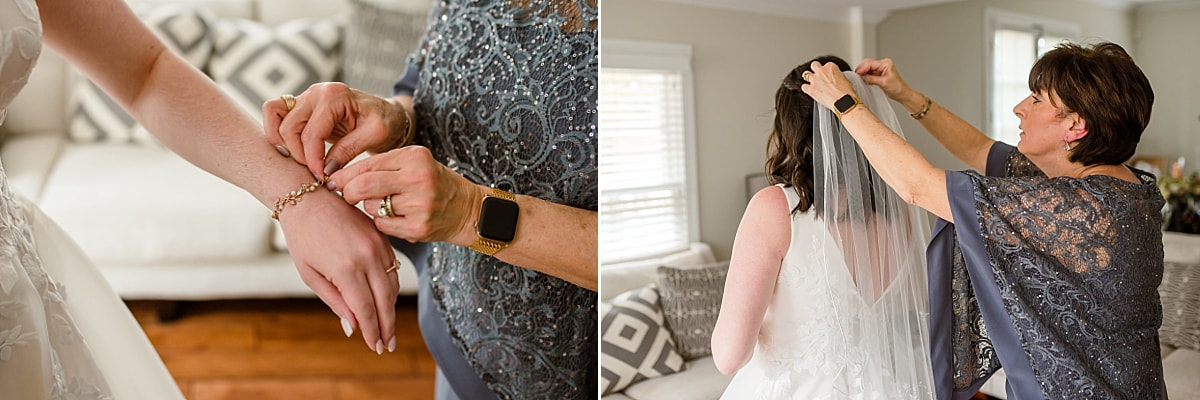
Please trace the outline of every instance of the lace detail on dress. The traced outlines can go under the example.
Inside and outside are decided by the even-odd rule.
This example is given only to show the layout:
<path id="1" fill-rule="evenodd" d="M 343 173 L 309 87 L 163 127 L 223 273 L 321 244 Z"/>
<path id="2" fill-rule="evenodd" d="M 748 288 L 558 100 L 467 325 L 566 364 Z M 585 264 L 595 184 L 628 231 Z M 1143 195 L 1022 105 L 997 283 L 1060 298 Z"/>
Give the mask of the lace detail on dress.
<path id="1" fill-rule="evenodd" d="M 1100 175 L 1079 178 L 1048 178 L 1030 173 L 1028 160 L 1014 150 L 1010 156 L 1008 171 L 1027 175 L 1017 178 L 984 177 L 972 172 L 967 173 L 974 186 L 976 207 L 986 250 L 1004 303 L 1043 392 L 1049 398 L 1118 398 L 1141 399 L 1162 397 L 1162 368 L 1158 350 L 1157 330 L 1161 322 L 1161 309 L 1157 289 L 1164 267 L 1160 226 L 1163 201 L 1152 176 L 1134 169 L 1140 184 Z"/>
<path id="2" fill-rule="evenodd" d="M 773 297 L 763 320 L 752 359 L 737 374 L 725 392 L 724 398 L 743 399 L 912 399 L 931 398 L 931 387 L 917 388 L 907 384 L 899 384 L 893 373 L 879 359 L 882 355 L 873 355 L 864 350 L 864 343 L 879 337 L 878 332 L 865 332 L 859 323 L 862 315 L 874 312 L 872 307 L 865 303 L 842 259 L 827 259 L 827 254 L 841 254 L 841 250 L 827 251 L 836 248 L 819 219 L 811 212 L 792 215 L 793 238 L 780 270 Z M 924 320 L 929 315 L 915 316 Z"/>
<path id="3" fill-rule="evenodd" d="M 33 0 L 17 0 L 0 4 L 0 126 L 7 118 L 7 107 L 27 82 L 30 73 L 41 51 L 41 27 L 37 7 Z M 17 11 L 11 10 L 15 6 Z"/>
<path id="4" fill-rule="evenodd" d="M 28 217 L 29 213 L 11 192 L 0 166 L 0 384 L 0 395 L 26 399 L 112 399 L 110 392 L 66 309 L 65 291 L 45 274 L 34 243 L 32 230 Z M 48 381 L 40 378 L 48 372 L 50 387 L 40 387 Z"/>
<path id="5" fill-rule="evenodd" d="M 28 210 L 10 189 L 2 167 L 0 167 L 0 398 L 29 400 L 44 399 L 111 399 L 107 385 L 91 358 L 91 354 L 74 325 L 65 305 L 65 291 L 45 273 L 35 245 Z M 41 51 L 41 28 L 37 5 L 33 0 L 0 0 L 0 124 L 7 115 L 7 107 L 25 85 Z"/>
<path id="6" fill-rule="evenodd" d="M 599 13 L 593 0 L 527 1 L 521 0 L 443 0 L 431 12 L 426 35 L 409 63 L 420 72 L 413 101 L 419 128 L 414 142 L 429 147 L 435 158 L 473 182 L 587 210 L 597 210 L 598 201 L 596 124 L 598 63 L 596 25 Z M 433 297 L 446 321 L 451 338 L 483 380 L 502 399 L 563 399 L 595 396 L 596 389 L 596 321 L 597 293 L 529 269 L 513 266 L 457 246 L 437 242 L 432 245 L 428 270 Z"/>

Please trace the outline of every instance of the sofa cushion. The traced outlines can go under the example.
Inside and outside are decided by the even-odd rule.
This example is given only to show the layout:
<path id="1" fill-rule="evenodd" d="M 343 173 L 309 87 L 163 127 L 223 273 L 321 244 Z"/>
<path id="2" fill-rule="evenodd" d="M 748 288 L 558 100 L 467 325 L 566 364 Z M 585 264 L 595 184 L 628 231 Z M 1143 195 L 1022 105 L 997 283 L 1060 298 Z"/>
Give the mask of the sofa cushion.
<path id="1" fill-rule="evenodd" d="M 269 252 L 270 211 L 248 193 L 190 164 L 175 154 L 158 149 L 120 145 L 66 145 L 56 166 L 47 179 L 39 203 L 43 210 L 62 226 L 98 264 L 113 263 L 131 264 L 188 261 L 234 260 L 262 257 Z"/>
<path id="2" fill-rule="evenodd" d="M 160 147 L 158 141 L 129 115 L 121 107 L 90 80 L 76 73 L 75 83 L 68 107 L 70 119 L 69 135 L 72 140 L 79 143 L 99 142 L 136 144 Z M 212 52 L 212 38 L 210 31 L 212 16 L 206 11 L 184 5 L 168 4 L 162 5 L 137 7 L 138 15 L 169 49 L 197 68 L 201 68 L 207 63 Z"/>
<path id="3" fill-rule="evenodd" d="M 1200 352 L 1188 349 L 1179 349 L 1163 360 L 1164 380 L 1167 390 L 1168 398 L 1175 399 L 1200 399 L 1200 380 L 1196 379 L 1200 374 Z"/>
<path id="4" fill-rule="evenodd" d="M 1165 261 L 1171 262 L 1195 264 L 1200 264 L 1200 235 L 1175 232 L 1163 231 L 1163 237 L 1164 257 Z"/>
<path id="5" fill-rule="evenodd" d="M 314 83 L 334 80 L 341 64 L 342 25 L 334 19 L 316 18 L 287 22 L 273 29 L 256 22 L 237 19 L 225 19 L 217 21 L 213 30 L 214 52 L 209 64 L 209 74 L 220 87 L 255 118 L 260 119 L 262 104 L 283 94 L 300 94 Z"/>
<path id="6" fill-rule="evenodd" d="M 643 400 L 664 399 L 719 399 L 733 378 L 720 373 L 711 357 L 704 357 L 688 362 L 684 371 L 658 378 L 646 380 L 632 385 L 625 390 L 624 394 L 633 399 Z"/>
<path id="7" fill-rule="evenodd" d="M 350 87 L 377 95 L 390 97 L 393 85 L 404 72 L 407 57 L 416 47 L 424 31 L 427 12 L 389 9 L 363 0 L 353 0 L 354 10 L 351 21 L 347 26 L 343 67 L 344 81 Z"/>
<path id="8" fill-rule="evenodd" d="M 711 355 L 711 337 L 719 311 L 729 263 L 725 262 L 709 264 L 702 268 L 688 268 L 658 267 L 658 286 L 661 297 L 661 301 L 668 328 L 672 333 L 678 350 L 685 359 L 693 359 Z"/>
<path id="9" fill-rule="evenodd" d="M 605 395 L 617 392 L 637 381 L 661 376 L 679 371 L 684 367 L 684 361 L 675 349 L 675 345 L 664 325 L 664 317 L 660 308 L 658 292 L 651 284 L 619 295 L 606 306 L 601 325 L 601 358 L 600 385 Z"/>
<path id="10" fill-rule="evenodd" d="M 1161 327 L 1159 331 L 1161 342 L 1172 347 L 1190 349 L 1200 351 L 1200 264 L 1169 262 L 1165 262 L 1162 282 L 1158 289 L 1162 303 L 1163 318 Z"/>
<path id="11" fill-rule="evenodd" d="M 601 267 L 601 281 L 599 294 L 602 301 L 606 301 L 620 294 L 656 281 L 657 277 L 656 269 L 660 266 L 682 267 L 692 265 L 704 265 L 716 261 L 709 246 L 704 243 L 697 242 L 691 244 L 688 250 L 658 258 L 603 265 Z"/>

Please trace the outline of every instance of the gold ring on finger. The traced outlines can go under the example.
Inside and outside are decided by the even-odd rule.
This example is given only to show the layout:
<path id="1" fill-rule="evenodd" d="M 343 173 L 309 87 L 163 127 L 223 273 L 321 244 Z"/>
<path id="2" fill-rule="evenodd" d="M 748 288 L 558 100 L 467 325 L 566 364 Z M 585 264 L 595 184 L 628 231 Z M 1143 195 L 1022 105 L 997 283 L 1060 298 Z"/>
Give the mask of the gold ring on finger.
<path id="1" fill-rule="evenodd" d="M 378 216 L 386 218 L 395 216 L 391 204 L 391 195 L 386 195 L 380 202 L 378 209 Z"/>
<path id="2" fill-rule="evenodd" d="M 284 101 L 285 105 L 287 111 L 291 111 L 295 107 L 296 103 L 296 98 L 291 94 L 284 94 L 279 97 Z"/>
<path id="3" fill-rule="evenodd" d="M 394 259 L 392 264 L 389 268 L 385 270 L 385 273 L 390 273 L 394 271 L 397 271 L 400 267 L 400 262 L 396 259 Z"/>

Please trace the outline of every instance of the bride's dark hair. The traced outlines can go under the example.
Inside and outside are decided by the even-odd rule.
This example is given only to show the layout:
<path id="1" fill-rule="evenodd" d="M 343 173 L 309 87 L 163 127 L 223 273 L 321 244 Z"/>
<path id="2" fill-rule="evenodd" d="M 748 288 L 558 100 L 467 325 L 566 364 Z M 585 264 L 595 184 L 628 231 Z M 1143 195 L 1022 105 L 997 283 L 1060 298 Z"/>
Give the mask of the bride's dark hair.
<path id="1" fill-rule="evenodd" d="M 765 175 L 771 184 L 783 183 L 794 187 L 800 196 L 800 202 L 792 212 L 806 212 L 812 207 L 814 200 L 813 116 L 814 100 L 800 89 L 805 82 L 802 77 L 804 71 L 811 71 L 811 61 L 817 61 L 823 64 L 833 62 L 843 71 L 851 71 L 849 64 L 837 56 L 828 55 L 815 58 L 796 67 L 785 76 L 775 95 L 775 116 L 766 151 Z"/>

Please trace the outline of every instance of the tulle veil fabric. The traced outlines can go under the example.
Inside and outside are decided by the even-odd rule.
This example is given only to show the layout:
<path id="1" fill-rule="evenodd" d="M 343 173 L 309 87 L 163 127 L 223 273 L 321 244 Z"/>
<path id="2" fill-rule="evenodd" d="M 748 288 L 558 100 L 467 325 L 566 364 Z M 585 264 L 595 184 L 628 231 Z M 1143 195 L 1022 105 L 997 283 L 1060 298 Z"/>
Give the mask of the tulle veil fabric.
<path id="1" fill-rule="evenodd" d="M 845 393 L 850 398 L 873 398 L 882 393 L 888 398 L 934 399 L 928 323 L 929 308 L 924 248 L 930 236 L 924 211 L 906 202 L 884 182 L 868 162 L 859 147 L 832 111 L 816 103 L 814 117 L 814 153 L 816 208 L 829 234 L 819 236 L 835 242 L 833 246 L 823 245 L 826 277 L 831 280 L 848 272 L 864 305 L 853 315 L 837 315 L 834 319 L 850 354 L 857 353 L 856 359 L 844 373 L 851 393 Z M 867 85 L 855 72 L 844 72 L 866 107 L 894 132 L 904 137 L 899 122 L 887 98 L 878 87 Z"/>

